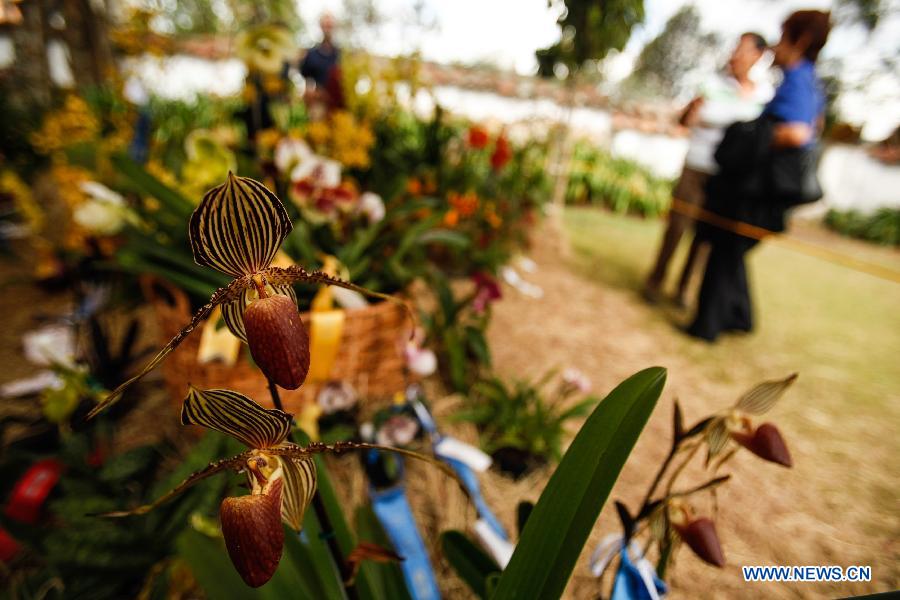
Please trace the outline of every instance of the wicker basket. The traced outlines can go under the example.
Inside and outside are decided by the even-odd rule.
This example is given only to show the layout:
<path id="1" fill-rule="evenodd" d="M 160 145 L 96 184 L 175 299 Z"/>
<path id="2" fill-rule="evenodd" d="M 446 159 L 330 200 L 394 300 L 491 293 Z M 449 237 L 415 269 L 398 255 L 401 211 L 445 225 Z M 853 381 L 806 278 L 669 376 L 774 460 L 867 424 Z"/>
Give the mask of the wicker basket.
<path id="1" fill-rule="evenodd" d="M 331 371 L 332 378 L 350 382 L 362 398 L 371 399 L 389 396 L 403 389 L 405 384 L 405 364 L 399 348 L 409 327 L 406 314 L 400 306 L 391 302 L 382 302 L 365 308 L 346 311 L 340 346 Z M 197 360 L 200 338 L 200 326 L 163 362 L 162 371 L 166 386 L 174 401 L 180 404 L 186 393 L 188 384 L 203 388 L 226 388 L 241 392 L 265 406 L 272 406 L 266 379 L 250 361 L 246 346 L 241 347 L 241 356 L 232 367 L 217 361 L 201 364 Z M 160 279 L 148 276 L 141 279 L 142 291 L 153 308 L 158 324 L 158 337 L 160 345 L 167 343 L 191 318 L 189 299 L 183 291 Z M 306 383 L 297 390 L 279 390 L 285 410 L 297 414 L 304 402 L 313 401 L 321 384 Z M 300 318 L 309 327 L 309 313 L 303 313 Z"/>

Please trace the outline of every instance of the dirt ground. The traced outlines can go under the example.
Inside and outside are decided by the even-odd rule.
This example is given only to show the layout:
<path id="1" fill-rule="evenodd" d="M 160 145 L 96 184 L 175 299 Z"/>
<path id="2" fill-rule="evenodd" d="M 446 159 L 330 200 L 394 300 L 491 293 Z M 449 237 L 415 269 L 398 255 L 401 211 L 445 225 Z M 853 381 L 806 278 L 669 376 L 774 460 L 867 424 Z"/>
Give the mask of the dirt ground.
<path id="1" fill-rule="evenodd" d="M 842 415 L 831 402 L 817 406 L 813 382 L 805 382 L 801 372 L 799 381 L 767 418 L 778 423 L 790 446 L 796 466 L 790 470 L 762 461 L 744 451 L 726 469 L 734 478 L 719 493 L 718 529 L 728 563 L 722 571 L 706 566 L 683 548 L 671 573 L 672 598 L 735 597 L 782 598 L 840 596 L 895 589 L 900 585 L 897 500 L 898 480 L 896 446 L 880 442 L 896 438 L 896 415 L 882 415 L 877 407 L 857 405 L 851 415 Z M 761 379 L 782 377 L 793 370 L 790 364 L 771 370 L 745 364 L 717 364 L 716 346 L 689 340 L 656 308 L 645 304 L 633 289 L 601 286 L 576 274 L 571 253 L 560 253 L 548 240 L 555 238 L 549 231 L 539 239 L 530 257 L 538 263 L 538 272 L 528 279 L 539 281 L 546 295 L 537 301 L 505 287 L 505 298 L 496 306 L 491 327 L 491 345 L 499 372 L 511 377 L 535 377 L 551 366 L 575 366 L 587 373 L 601 396 L 630 374 L 654 364 L 668 368 L 668 382 L 654 414 L 623 471 L 612 496 L 635 507 L 668 448 L 673 400 L 678 397 L 689 423 L 734 401 L 741 393 Z M 872 565 L 872 584 L 744 583 L 741 565 L 817 565 Z M 597 582 L 587 572 L 587 557 L 602 537 L 616 530 L 617 521 L 610 503 L 604 508 L 566 593 L 577 599 L 597 596 Z M 504 522 L 511 523 L 516 497 L 534 497 L 543 480 L 517 483 L 494 482 L 487 486 L 494 506 L 503 506 Z M 730 341 L 725 343 L 750 344 L 753 340 Z"/>
<path id="2" fill-rule="evenodd" d="M 895 416 L 882 414 L 878 406 L 849 404 L 854 412 L 841 413 L 839 399 L 816 396 L 822 388 L 800 374 L 800 381 L 768 418 L 778 423 L 790 446 L 796 466 L 789 471 L 743 452 L 730 465 L 733 481 L 720 491 L 717 523 L 728 565 L 714 570 L 683 549 L 670 573 L 671 598 L 806 598 L 833 597 L 890 590 L 900 586 L 900 517 L 897 510 L 898 475 Z M 656 410 L 610 497 L 636 506 L 668 447 L 673 400 L 679 398 L 689 423 L 732 402 L 760 379 L 782 377 L 793 370 L 790 364 L 776 364 L 762 356 L 758 364 L 720 362 L 716 347 L 687 340 L 674 326 L 669 316 L 646 304 L 627 286 L 604 286 L 588 278 L 571 253 L 560 253 L 551 231 L 544 230 L 530 254 L 539 269 L 527 278 L 540 283 L 546 295 L 533 300 L 504 285 L 504 299 L 495 305 L 490 337 L 496 368 L 505 377 L 535 378 L 551 367 L 575 366 L 588 374 L 600 398 L 628 375 L 648 366 L 660 365 L 668 368 L 668 382 Z M 450 527 L 463 528 L 472 521 L 473 510 L 454 489 L 454 484 L 430 468 L 409 464 L 408 493 L 431 551 L 446 598 L 469 598 L 469 592 L 438 556 L 437 533 Z M 8 321 L 0 336 L 1 383 L 33 372 L 21 359 L 19 336 L 38 322 L 37 313 L 52 313 L 63 308 L 66 299 L 25 286 L 5 287 L 0 306 Z M 872 584 L 746 583 L 741 579 L 740 565 L 817 565 L 872 565 Z M 515 483 L 491 471 L 482 478 L 485 495 L 507 528 L 514 532 L 515 506 L 521 500 L 536 500 L 551 472 L 545 469 Z M 602 589 L 587 570 L 587 560 L 599 540 L 618 529 L 610 501 L 595 526 L 567 590 L 568 598 L 596 598 Z M 365 486 L 354 457 L 332 458 L 333 475 L 348 500 L 355 502 L 365 497 Z M 433 402 L 446 431 L 473 443 L 477 434 L 471 426 L 452 424 L 446 418 L 460 402 L 459 398 L 447 397 Z M 3 275 L 15 275 L 18 268 L 5 266 Z M 699 502 L 700 511 L 712 511 L 711 505 Z M 609 579 L 603 581 L 603 594 L 608 592 Z"/>

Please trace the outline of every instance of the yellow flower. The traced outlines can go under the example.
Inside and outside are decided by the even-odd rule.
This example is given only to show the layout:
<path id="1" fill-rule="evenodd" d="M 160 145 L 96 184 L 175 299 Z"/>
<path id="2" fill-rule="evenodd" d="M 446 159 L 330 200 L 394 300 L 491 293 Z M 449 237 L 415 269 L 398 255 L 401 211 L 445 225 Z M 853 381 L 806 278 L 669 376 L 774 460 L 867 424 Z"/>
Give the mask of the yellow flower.
<path id="1" fill-rule="evenodd" d="M 77 95 L 69 94 L 61 108 L 48 114 L 45 118 L 40 130 L 31 135 L 31 143 L 41 154 L 51 154 L 64 148 L 94 139 L 100 131 L 100 123 L 92 112 L 86 102 Z"/>
<path id="2" fill-rule="evenodd" d="M 40 232 L 43 228 L 45 220 L 44 212 L 34 199 L 28 186 L 13 171 L 3 171 L 0 175 L 0 196 L 10 196 L 16 209 L 22 216 L 25 223 L 33 234 Z"/>
<path id="3" fill-rule="evenodd" d="M 262 151 L 268 152 L 274 149 L 281 137 L 281 133 L 277 129 L 271 128 L 260 131 L 257 135 L 256 141 L 259 150 Z"/>
<path id="4" fill-rule="evenodd" d="M 319 152 L 323 152 L 329 141 L 330 137 L 330 133 L 328 125 L 325 121 L 312 121 L 307 127 L 307 136 L 314 147 Z"/>

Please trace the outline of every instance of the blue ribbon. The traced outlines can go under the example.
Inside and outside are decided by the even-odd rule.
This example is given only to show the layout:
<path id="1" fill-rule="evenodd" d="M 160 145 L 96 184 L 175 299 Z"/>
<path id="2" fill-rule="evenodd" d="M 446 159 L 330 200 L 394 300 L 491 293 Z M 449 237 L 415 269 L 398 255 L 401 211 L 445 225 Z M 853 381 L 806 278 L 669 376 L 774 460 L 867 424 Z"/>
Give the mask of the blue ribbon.
<path id="1" fill-rule="evenodd" d="M 394 486 L 380 491 L 370 488 L 370 493 L 373 509 L 398 554 L 404 559 L 400 565 L 411 597 L 415 600 L 440 600 L 440 594 L 426 548 L 418 529 L 405 493 L 405 488 L 401 482 Z"/>
<path id="2" fill-rule="evenodd" d="M 648 580 L 644 577 L 652 577 L 652 582 L 656 592 L 656 598 L 660 598 L 667 593 L 667 585 L 654 573 L 643 573 L 634 563 L 629 556 L 628 550 L 624 546 L 620 552 L 620 563 L 615 580 L 611 600 L 655 600 L 648 587 Z"/>

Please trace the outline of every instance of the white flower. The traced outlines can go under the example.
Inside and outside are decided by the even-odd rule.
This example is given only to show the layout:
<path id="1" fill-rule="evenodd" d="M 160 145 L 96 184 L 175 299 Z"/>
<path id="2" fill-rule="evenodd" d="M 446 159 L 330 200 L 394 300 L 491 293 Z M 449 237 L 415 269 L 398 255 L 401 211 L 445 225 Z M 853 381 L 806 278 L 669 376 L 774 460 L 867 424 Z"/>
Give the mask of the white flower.
<path id="1" fill-rule="evenodd" d="M 571 367 L 566 369 L 565 369 L 562 375 L 562 379 L 565 384 L 573 388 L 583 394 L 587 393 L 591 390 L 592 386 L 590 379 L 583 372 L 576 368 Z"/>
<path id="2" fill-rule="evenodd" d="M 80 190 L 94 200 L 105 202 L 114 206 L 125 206 L 124 198 L 121 195 L 98 182 L 92 181 L 85 181 L 80 183 Z"/>
<path id="3" fill-rule="evenodd" d="M 108 236 L 117 234 L 124 226 L 126 222 L 126 211 L 123 207 L 100 201 L 87 200 L 73 210 L 73 220 L 80 226 L 92 234 L 100 236 Z"/>
<path id="4" fill-rule="evenodd" d="M 32 363 L 42 366 L 60 366 L 70 368 L 75 368 L 75 337 L 72 328 L 64 325 L 50 325 L 23 334 L 23 345 L 26 358 Z"/>
<path id="5" fill-rule="evenodd" d="M 341 182 L 341 164 L 337 161 L 316 155 L 310 155 L 307 159 L 298 163 L 291 172 L 290 179 L 295 182 L 306 179 L 310 179 L 316 186 L 324 188 L 333 188 L 339 186 Z"/>
<path id="6" fill-rule="evenodd" d="M 283 137 L 278 143 L 275 148 L 274 159 L 275 164 L 279 172 L 286 173 L 290 172 L 295 166 L 309 159 L 313 154 L 310 148 L 303 140 L 292 137 Z"/>
<path id="7" fill-rule="evenodd" d="M 429 349 L 423 348 L 423 344 L 425 339 L 425 334 L 424 330 L 417 327 L 413 333 L 412 338 L 406 341 L 403 347 L 403 353 L 409 369 L 415 374 L 421 377 L 425 377 L 429 376 L 435 372 L 437 368 L 437 361 L 435 353 Z"/>
<path id="8" fill-rule="evenodd" d="M 385 206 L 383 200 L 378 194 L 371 192 L 365 192 L 360 197 L 358 207 L 358 212 L 365 215 L 370 223 L 376 223 L 382 220 L 385 216 Z"/>
<path id="9" fill-rule="evenodd" d="M 401 414 L 397 414 L 390 417 L 381 427 L 376 434 L 376 442 L 381 445 L 388 446 L 405 446 L 413 441 L 419 430 L 419 425 L 416 420 L 406 415 Z"/>

